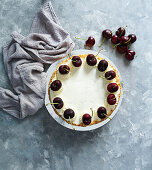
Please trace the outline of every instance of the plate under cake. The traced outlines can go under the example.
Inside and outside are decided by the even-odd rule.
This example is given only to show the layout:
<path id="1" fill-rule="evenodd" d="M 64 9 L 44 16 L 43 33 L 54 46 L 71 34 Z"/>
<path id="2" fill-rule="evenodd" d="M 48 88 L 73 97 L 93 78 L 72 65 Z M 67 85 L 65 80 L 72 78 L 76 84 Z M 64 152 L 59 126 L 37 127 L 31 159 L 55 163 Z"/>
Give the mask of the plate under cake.
<path id="1" fill-rule="evenodd" d="M 101 60 L 104 60 L 104 58 L 99 56 L 95 56 L 97 60 L 97 64 L 93 66 L 88 65 L 86 59 L 89 54 L 80 54 L 79 56 L 82 62 L 81 67 L 75 67 L 73 64 L 72 56 L 64 60 L 57 66 L 50 79 L 48 89 L 48 93 L 49 101 L 53 108 L 56 114 L 68 123 L 73 125 L 82 127 L 94 125 L 106 120 L 107 119 L 111 119 L 110 117 L 113 112 L 117 107 L 119 103 L 121 94 L 121 87 L 120 78 L 117 70 L 112 65 L 108 60 L 108 68 L 104 71 L 98 71 L 98 65 Z M 50 88 L 53 81 L 60 80 L 62 85 L 59 90 L 55 91 Z M 115 92 L 109 92 L 106 87 L 111 83 L 116 83 L 118 86 L 118 90 Z M 112 70 L 116 73 L 116 77 L 111 80 L 107 80 L 105 77 L 105 73 Z M 63 103 L 63 107 L 59 109 L 56 108 L 57 104 L 53 104 L 53 100 L 58 97 L 62 99 Z M 115 96 L 116 103 L 111 105 L 107 101 L 107 96 L 110 94 L 114 94 Z M 62 74 L 59 72 L 59 68 L 61 65 L 65 65 L 69 66 L 70 70 L 67 70 L 67 74 Z M 66 109 L 72 109 L 74 112 L 74 117 L 65 118 L 64 113 Z M 97 111 L 99 107 L 104 107 L 106 110 L 106 114 L 100 118 Z M 90 114 L 91 119 L 89 124 L 85 124 L 83 120 L 84 114 Z"/>

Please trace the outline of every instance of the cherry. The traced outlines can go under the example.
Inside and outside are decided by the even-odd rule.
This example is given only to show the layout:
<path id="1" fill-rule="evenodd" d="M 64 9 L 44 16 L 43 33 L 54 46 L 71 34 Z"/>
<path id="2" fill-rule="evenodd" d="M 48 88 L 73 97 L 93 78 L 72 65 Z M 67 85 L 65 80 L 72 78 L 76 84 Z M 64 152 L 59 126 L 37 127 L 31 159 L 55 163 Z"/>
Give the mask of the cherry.
<path id="1" fill-rule="evenodd" d="M 107 90 L 112 93 L 116 92 L 119 88 L 119 86 L 115 83 L 111 83 L 107 86 Z"/>
<path id="2" fill-rule="evenodd" d="M 64 117 L 65 119 L 69 119 L 70 117 L 70 119 L 74 117 L 75 116 L 75 112 L 71 109 L 66 109 L 64 112 Z"/>
<path id="3" fill-rule="evenodd" d="M 127 52 L 132 54 L 135 55 L 136 54 L 134 50 L 128 50 Z"/>
<path id="4" fill-rule="evenodd" d="M 111 80 L 115 78 L 116 77 L 116 73 L 112 70 L 111 71 L 107 71 L 105 74 L 105 78 L 108 80 Z"/>
<path id="5" fill-rule="evenodd" d="M 112 36 L 112 31 L 108 29 L 107 29 L 102 32 L 102 36 L 107 39 L 110 39 Z"/>
<path id="6" fill-rule="evenodd" d="M 114 44 L 118 44 L 119 43 L 119 39 L 117 35 L 113 35 L 111 39 L 111 42 Z"/>
<path id="7" fill-rule="evenodd" d="M 70 70 L 70 67 L 67 65 L 61 65 L 59 68 L 59 72 L 62 74 L 68 74 Z"/>
<path id="8" fill-rule="evenodd" d="M 126 52 L 127 52 L 128 48 L 128 46 L 126 45 L 118 45 L 117 47 L 117 51 L 122 54 Z"/>
<path id="9" fill-rule="evenodd" d="M 129 60 L 133 60 L 135 55 L 135 51 L 131 50 L 128 50 L 125 55 L 126 59 Z"/>
<path id="10" fill-rule="evenodd" d="M 125 30 L 123 27 L 121 27 L 119 28 L 118 29 L 116 32 L 116 35 L 119 37 L 124 36 L 126 31 Z"/>
<path id="11" fill-rule="evenodd" d="M 129 34 L 128 37 L 131 38 L 130 42 L 133 43 L 137 40 L 135 39 L 137 39 L 135 34 Z"/>
<path id="12" fill-rule="evenodd" d="M 108 66 L 108 62 L 105 60 L 101 60 L 98 64 L 98 69 L 101 73 L 102 72 L 106 70 Z"/>
<path id="13" fill-rule="evenodd" d="M 80 57 L 78 56 L 73 56 L 72 58 L 72 62 L 75 67 L 80 67 L 82 63 L 82 61 Z"/>
<path id="14" fill-rule="evenodd" d="M 95 44 L 95 39 L 94 38 L 90 36 L 86 42 L 85 41 L 86 45 L 86 46 L 91 47 Z"/>
<path id="15" fill-rule="evenodd" d="M 86 114 L 83 115 L 82 120 L 85 125 L 89 125 L 91 122 L 91 116 L 90 115 L 86 113 Z"/>
<path id="16" fill-rule="evenodd" d="M 116 98 L 114 94 L 110 94 L 107 96 L 107 100 L 108 104 L 113 105 L 116 103 Z"/>
<path id="17" fill-rule="evenodd" d="M 59 104 L 54 104 L 54 107 L 57 109 L 61 109 L 63 106 L 63 102 L 61 98 L 60 97 L 56 97 L 55 99 L 54 97 L 53 103 L 57 103 Z"/>
<path id="18" fill-rule="evenodd" d="M 134 59 L 134 55 L 133 55 L 130 53 L 126 53 L 125 55 L 126 59 L 130 61 Z"/>
<path id="19" fill-rule="evenodd" d="M 127 36 L 122 36 L 119 40 L 120 44 L 128 44 L 130 41 L 132 39 Z"/>
<path id="20" fill-rule="evenodd" d="M 96 65 L 97 61 L 96 57 L 92 54 L 89 54 L 86 59 L 87 64 L 91 66 L 92 66 Z"/>
<path id="21" fill-rule="evenodd" d="M 97 111 L 97 113 L 98 117 L 102 119 L 106 117 L 107 113 L 106 108 L 104 107 L 99 107 Z"/>
<path id="22" fill-rule="evenodd" d="M 57 91 L 61 88 L 62 84 L 60 80 L 54 80 L 51 84 L 50 86 L 51 90 L 56 91 Z"/>

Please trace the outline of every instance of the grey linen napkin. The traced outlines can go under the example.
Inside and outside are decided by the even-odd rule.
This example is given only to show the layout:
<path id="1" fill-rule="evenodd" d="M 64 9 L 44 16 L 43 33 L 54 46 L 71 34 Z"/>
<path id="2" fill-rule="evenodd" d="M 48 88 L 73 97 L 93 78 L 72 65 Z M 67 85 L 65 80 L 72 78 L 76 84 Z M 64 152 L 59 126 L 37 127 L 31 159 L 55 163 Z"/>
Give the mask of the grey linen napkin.
<path id="1" fill-rule="evenodd" d="M 22 119 L 27 116 L 35 114 L 44 104 L 45 91 L 46 81 L 46 74 L 44 71 L 44 64 L 51 64 L 56 61 L 67 56 L 71 52 L 74 47 L 74 44 L 69 35 L 61 26 L 58 20 L 52 7 L 51 2 L 45 4 L 37 14 L 33 22 L 29 36 L 25 37 L 15 31 L 12 35 L 12 39 L 3 49 L 3 57 L 4 65 L 10 81 L 15 92 L 0 87 L 0 106 L 3 110 L 16 117 Z"/>

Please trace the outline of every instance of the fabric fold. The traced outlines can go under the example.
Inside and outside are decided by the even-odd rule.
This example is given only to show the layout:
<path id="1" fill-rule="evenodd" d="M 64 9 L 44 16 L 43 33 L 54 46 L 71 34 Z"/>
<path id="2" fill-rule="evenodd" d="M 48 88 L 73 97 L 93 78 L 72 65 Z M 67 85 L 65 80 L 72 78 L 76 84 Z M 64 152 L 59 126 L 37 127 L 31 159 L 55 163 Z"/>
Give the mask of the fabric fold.
<path id="1" fill-rule="evenodd" d="M 61 26 L 52 7 L 51 2 L 47 2 L 41 9 L 37 14 L 33 22 L 30 32 L 30 34 L 26 37 L 16 32 L 11 33 L 12 39 L 10 43 L 6 45 L 3 49 L 3 57 L 4 65 L 10 81 L 15 92 L 14 93 L 7 89 L 0 88 L 0 107 L 7 112 L 17 118 L 22 119 L 27 116 L 35 114 L 44 104 L 45 91 L 46 81 L 46 73 L 44 72 L 44 68 L 45 64 L 51 64 L 56 61 L 65 57 L 70 54 L 74 47 L 74 44 L 69 35 Z"/>

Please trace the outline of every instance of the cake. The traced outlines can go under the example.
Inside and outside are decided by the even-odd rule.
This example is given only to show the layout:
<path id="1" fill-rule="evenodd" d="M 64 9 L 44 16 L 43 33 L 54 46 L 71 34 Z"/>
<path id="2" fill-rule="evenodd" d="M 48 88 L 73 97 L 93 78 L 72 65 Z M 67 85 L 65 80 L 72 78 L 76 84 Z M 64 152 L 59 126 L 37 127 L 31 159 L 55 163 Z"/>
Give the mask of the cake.
<path id="1" fill-rule="evenodd" d="M 51 104 L 56 114 L 68 123 L 77 126 L 90 126 L 101 122 L 107 119 L 111 119 L 111 115 L 116 108 L 119 102 L 121 93 L 121 85 L 119 76 L 118 71 L 114 68 L 110 62 L 101 57 L 90 54 L 82 54 L 75 56 L 70 56 L 61 62 L 57 67 L 53 73 L 50 79 L 48 89 L 48 96 Z"/>

